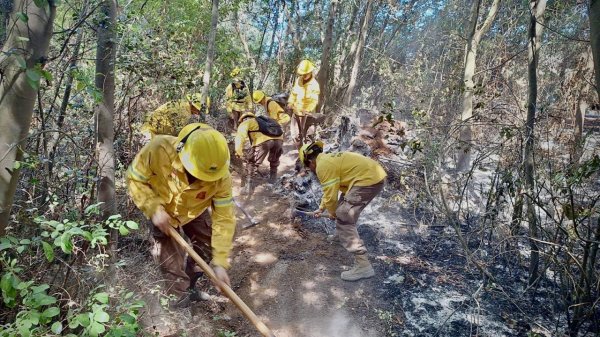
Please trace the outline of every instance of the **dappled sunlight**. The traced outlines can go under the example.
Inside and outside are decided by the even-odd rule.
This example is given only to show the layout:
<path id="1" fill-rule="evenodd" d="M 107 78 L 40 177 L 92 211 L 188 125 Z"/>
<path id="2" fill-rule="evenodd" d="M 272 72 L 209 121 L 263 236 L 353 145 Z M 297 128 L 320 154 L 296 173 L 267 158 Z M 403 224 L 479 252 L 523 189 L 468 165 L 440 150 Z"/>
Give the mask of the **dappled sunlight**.
<path id="1" fill-rule="evenodd" d="M 262 265 L 266 265 L 271 264 L 277 261 L 277 257 L 274 254 L 266 252 L 264 253 L 259 253 L 254 256 L 254 261 Z"/>

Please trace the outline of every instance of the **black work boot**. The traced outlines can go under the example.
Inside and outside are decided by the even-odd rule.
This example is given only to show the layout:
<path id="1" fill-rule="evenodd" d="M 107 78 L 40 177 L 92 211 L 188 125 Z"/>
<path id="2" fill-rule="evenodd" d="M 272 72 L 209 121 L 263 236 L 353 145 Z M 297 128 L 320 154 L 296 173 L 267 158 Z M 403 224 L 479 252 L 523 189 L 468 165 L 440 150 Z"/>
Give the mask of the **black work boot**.
<path id="1" fill-rule="evenodd" d="M 188 288 L 179 298 L 168 304 L 171 309 L 180 309 L 187 308 L 191 306 L 196 302 L 210 300 L 210 296 L 207 292 L 200 291 L 196 288 Z"/>
<path id="2" fill-rule="evenodd" d="M 272 184 L 275 184 L 277 181 L 277 169 L 273 170 L 272 168 L 270 171 L 269 178 L 268 182 Z"/>

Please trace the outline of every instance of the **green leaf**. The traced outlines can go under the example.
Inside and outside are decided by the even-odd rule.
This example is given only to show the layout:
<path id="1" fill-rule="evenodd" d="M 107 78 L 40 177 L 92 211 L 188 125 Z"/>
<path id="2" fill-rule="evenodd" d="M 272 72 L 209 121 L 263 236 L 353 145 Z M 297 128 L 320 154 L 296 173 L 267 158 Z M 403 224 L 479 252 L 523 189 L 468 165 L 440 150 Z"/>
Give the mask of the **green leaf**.
<path id="1" fill-rule="evenodd" d="M 96 322 L 92 322 L 89 328 L 89 335 L 92 337 L 96 337 L 105 332 L 105 328 L 104 325 L 101 324 Z"/>
<path id="2" fill-rule="evenodd" d="M 136 321 L 135 317 L 129 314 L 125 313 L 123 315 L 122 313 L 119 317 L 121 321 L 126 323 L 129 324 L 135 324 L 136 322 Z"/>
<path id="3" fill-rule="evenodd" d="M 40 82 L 38 81 L 34 81 L 27 77 L 26 80 L 29 86 L 35 90 L 39 90 L 40 84 Z"/>
<path id="4" fill-rule="evenodd" d="M 48 243 L 44 241 L 42 241 L 42 246 L 46 259 L 50 262 L 52 262 L 55 256 L 54 253 L 53 247 Z"/>
<path id="5" fill-rule="evenodd" d="M 50 72 L 45 70 L 41 70 L 41 75 L 48 81 L 52 81 L 53 77 L 51 73 Z"/>
<path id="6" fill-rule="evenodd" d="M 59 243 L 60 247 L 64 253 L 68 254 L 72 253 L 73 245 L 71 241 L 71 235 L 68 233 L 63 233 L 60 238 L 60 242 Z"/>
<path id="7" fill-rule="evenodd" d="M 121 217 L 121 215 L 119 214 L 116 214 L 109 216 L 107 220 L 108 221 L 117 220 L 115 219 L 120 219 Z"/>
<path id="8" fill-rule="evenodd" d="M 0 238 L 0 251 L 14 247 L 13 246 L 13 244 L 8 239 L 3 237 L 4 238 Z"/>
<path id="9" fill-rule="evenodd" d="M 41 74 L 39 70 L 34 68 L 31 68 L 26 70 L 26 74 L 29 79 L 36 82 L 40 80 L 41 76 Z"/>
<path id="10" fill-rule="evenodd" d="M 109 321 L 110 320 L 110 316 L 105 312 L 101 310 L 99 310 L 94 313 L 94 320 L 97 322 L 104 323 Z"/>
<path id="11" fill-rule="evenodd" d="M 27 65 L 25 59 L 20 55 L 16 55 L 15 57 L 21 69 L 26 69 L 27 67 Z"/>
<path id="12" fill-rule="evenodd" d="M 125 224 L 128 228 L 135 230 L 139 229 L 139 225 L 136 222 L 132 221 L 126 221 Z"/>
<path id="13" fill-rule="evenodd" d="M 130 233 L 128 229 L 124 226 L 120 226 L 119 228 L 119 232 L 121 236 L 125 236 L 129 234 Z"/>
<path id="14" fill-rule="evenodd" d="M 46 0 L 34 0 L 35 5 L 40 8 L 44 8 L 47 7 L 48 3 L 48 1 Z"/>
<path id="15" fill-rule="evenodd" d="M 26 13 L 22 12 L 18 12 L 16 15 L 18 19 L 24 22 L 28 22 L 28 17 Z"/>
<path id="16" fill-rule="evenodd" d="M 52 307 L 48 308 L 42 312 L 42 317 L 46 318 L 50 318 L 56 316 L 60 313 L 60 311 L 58 307 Z"/>
<path id="17" fill-rule="evenodd" d="M 107 304 L 109 299 L 108 293 L 102 292 L 94 295 L 94 299 L 100 303 L 103 304 Z"/>
<path id="18" fill-rule="evenodd" d="M 51 329 L 52 332 L 58 335 L 62 332 L 63 328 L 62 323 L 60 322 L 56 322 L 52 324 Z"/>

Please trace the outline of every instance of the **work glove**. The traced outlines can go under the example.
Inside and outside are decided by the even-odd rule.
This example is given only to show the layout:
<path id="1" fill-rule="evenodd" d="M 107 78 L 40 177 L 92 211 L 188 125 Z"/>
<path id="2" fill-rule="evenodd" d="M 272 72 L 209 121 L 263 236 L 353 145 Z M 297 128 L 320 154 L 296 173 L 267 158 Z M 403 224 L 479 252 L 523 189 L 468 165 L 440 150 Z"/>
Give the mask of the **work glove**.
<path id="1" fill-rule="evenodd" d="M 228 286 L 231 287 L 230 280 L 226 270 L 224 268 L 220 266 L 214 265 L 213 268 L 215 275 L 219 281 Z M 218 289 L 218 290 L 222 292 L 222 289 Z"/>
<path id="2" fill-rule="evenodd" d="M 169 236 L 169 227 L 172 227 L 170 223 L 171 217 L 165 210 L 163 206 L 159 206 L 158 208 L 152 216 L 151 219 L 152 223 L 162 232 L 166 235 Z"/>

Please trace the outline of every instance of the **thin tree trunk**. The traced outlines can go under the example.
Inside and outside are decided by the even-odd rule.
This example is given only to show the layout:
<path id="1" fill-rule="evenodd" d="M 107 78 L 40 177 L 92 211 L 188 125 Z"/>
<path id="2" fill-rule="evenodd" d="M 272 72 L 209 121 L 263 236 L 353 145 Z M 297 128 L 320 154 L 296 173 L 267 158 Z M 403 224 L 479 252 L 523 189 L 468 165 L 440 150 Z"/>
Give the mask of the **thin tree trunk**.
<path id="1" fill-rule="evenodd" d="M 285 62 L 284 57 L 286 41 L 287 33 L 284 37 L 283 29 L 285 21 L 285 17 L 282 17 L 282 23 L 280 26 L 281 28 L 278 35 L 278 47 L 277 56 L 278 70 L 279 68 L 278 75 L 278 91 L 284 91 L 285 85 Z M 286 31 L 289 31 L 289 27 L 288 25 Z"/>
<path id="2" fill-rule="evenodd" d="M 234 24 L 236 31 L 244 49 L 246 56 L 248 65 L 254 70 L 257 69 L 257 64 L 255 59 L 252 55 L 249 48 L 246 37 L 242 30 L 240 29 L 239 22 L 239 17 L 237 11 L 234 15 Z M 254 90 L 254 71 L 252 71 L 249 80 L 249 86 L 250 94 L 252 94 Z M 260 51 L 258 56 L 260 58 Z"/>
<path id="3" fill-rule="evenodd" d="M 4 45 L 8 32 L 8 27 L 10 15 L 12 11 L 13 7 L 13 1 L 9 0 L 0 1 L 0 46 Z"/>
<path id="4" fill-rule="evenodd" d="M 219 4 L 219 0 L 212 0 L 211 25 L 207 50 L 207 55 L 204 74 L 203 75 L 203 86 L 201 99 L 204 104 L 208 96 L 211 76 L 212 66 L 214 58 L 215 43 L 218 21 L 218 15 L 219 13 L 218 8 Z"/>
<path id="5" fill-rule="evenodd" d="M 330 90 L 329 85 L 330 59 L 333 37 L 333 27 L 335 20 L 336 12 L 338 1 L 336 0 L 332 0 L 329 8 L 328 19 L 323 44 L 323 49 L 321 59 L 321 65 L 318 73 L 317 80 L 320 86 L 319 106 L 317 107 L 317 111 L 321 111 L 322 108 L 324 108 L 326 99 Z"/>
<path id="6" fill-rule="evenodd" d="M 357 48 L 354 57 L 354 61 L 348 87 L 346 91 L 344 102 L 345 105 L 350 105 L 352 100 L 353 94 L 356 84 L 362 54 L 366 40 L 367 33 L 368 29 L 368 25 L 370 21 L 371 12 L 372 8 L 373 0 L 367 0 L 365 16 L 363 19 L 360 35 L 358 41 Z"/>
<path id="7" fill-rule="evenodd" d="M 591 0 L 589 8 L 590 34 L 593 58 L 595 73 L 595 85 L 598 96 L 600 99 L 600 0 Z"/>
<path id="8" fill-rule="evenodd" d="M 79 27 L 77 32 L 76 39 L 73 49 L 73 53 L 67 69 L 67 75 L 64 93 L 59 110 L 56 126 L 57 130 L 61 130 L 64 123 L 64 120 L 69 102 L 74 78 L 73 73 L 76 68 L 79 61 L 79 52 L 83 39 L 85 29 L 83 27 Z M 52 179 L 55 158 L 60 135 L 55 135 L 50 141 L 49 146 L 50 150 L 47 170 L 48 172 L 48 179 Z M 88 5 L 88 1 L 86 0 L 82 5 L 78 21 L 82 20 L 87 12 Z"/>
<path id="9" fill-rule="evenodd" d="M 20 148 L 25 145 L 24 140 L 28 133 L 31 122 L 37 91 L 28 81 L 25 71 L 21 67 L 19 60 L 24 60 L 26 68 L 33 69 L 36 64 L 44 64 L 52 33 L 52 27 L 56 12 L 55 1 L 48 1 L 48 5 L 41 8 L 36 6 L 32 0 L 15 0 L 8 24 L 10 31 L 0 54 L 0 64 L 4 65 L 0 70 L 3 75 L 0 84 L 0 235 L 5 235 L 5 229 L 8 224 L 12 203 L 18 180 L 19 170 L 15 168 L 15 162 L 21 160 L 22 154 Z M 27 13 L 29 20 L 25 23 L 16 16 L 21 12 Z M 20 38 L 27 37 L 27 42 Z M 8 52 L 17 50 L 21 53 Z"/>
<path id="10" fill-rule="evenodd" d="M 528 39 L 528 48 L 529 52 L 528 59 L 528 93 L 527 116 L 525 131 L 524 170 L 525 189 L 527 193 L 526 203 L 527 207 L 527 216 L 529 224 L 529 241 L 531 249 L 529 272 L 529 285 L 533 285 L 537 283 L 539 278 L 539 249 L 536 241 L 539 235 L 539 226 L 537 220 L 533 198 L 535 198 L 535 184 L 534 169 L 535 163 L 534 156 L 535 144 L 534 133 L 535 119 L 537 107 L 537 71 L 543 26 L 543 16 L 546 6 L 546 0 L 532 0 L 530 3 L 530 13 L 531 11 Z"/>
<path id="11" fill-rule="evenodd" d="M 461 121 L 462 125 L 460 133 L 460 147 L 458 151 L 457 169 L 460 171 L 465 171 L 469 168 L 471 160 L 471 148 L 472 134 L 471 121 L 473 114 L 473 99 L 474 83 L 473 78 L 475 73 L 477 49 L 482 37 L 490 28 L 497 14 L 499 8 L 500 0 L 494 0 L 490 8 L 486 19 L 481 27 L 477 28 L 481 4 L 481 0 L 477 0 L 472 4 L 467 43 L 465 49 L 465 53 L 463 77 L 463 89 L 462 102 Z"/>
<path id="12" fill-rule="evenodd" d="M 103 219 L 117 213 L 115 197 L 115 163 L 113 118 L 114 119 L 115 66 L 116 44 L 116 11 L 117 5 L 116 0 L 104 0 L 100 6 L 100 16 L 97 31 L 96 73 L 95 86 L 102 94 L 102 100 L 96 107 L 95 115 L 96 131 L 96 149 L 98 160 L 98 174 L 97 196 L 98 202 L 102 202 L 101 207 Z M 117 234 L 116 230 L 111 230 L 111 252 L 116 251 Z"/>

